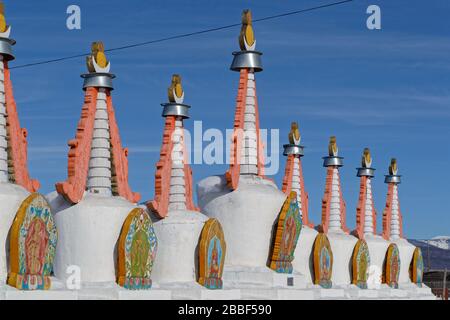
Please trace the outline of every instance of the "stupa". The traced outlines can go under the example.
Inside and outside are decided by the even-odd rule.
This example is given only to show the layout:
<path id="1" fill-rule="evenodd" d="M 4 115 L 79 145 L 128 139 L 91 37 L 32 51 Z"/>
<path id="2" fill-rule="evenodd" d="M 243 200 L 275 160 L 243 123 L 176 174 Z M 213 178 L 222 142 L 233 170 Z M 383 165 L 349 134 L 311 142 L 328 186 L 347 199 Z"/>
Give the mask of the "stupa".
<path id="1" fill-rule="evenodd" d="M 56 190 L 47 196 L 53 209 L 57 227 L 60 234 L 59 244 L 57 248 L 55 264 L 55 276 L 64 280 L 71 274 L 67 271 L 70 266 L 79 266 L 81 273 L 81 281 L 87 283 L 114 282 L 118 279 L 117 260 L 119 247 L 118 243 L 122 228 L 127 217 L 134 214 L 133 210 L 137 208 L 136 203 L 140 198 L 139 194 L 131 191 L 128 181 L 128 149 L 122 147 L 112 101 L 113 80 L 115 76 L 110 73 L 110 63 L 105 56 L 103 42 L 93 42 L 91 55 L 87 57 L 88 74 L 82 74 L 85 97 L 75 138 L 69 141 L 68 164 L 68 176 L 66 181 L 56 183 Z"/>
<path id="2" fill-rule="evenodd" d="M 314 228 L 313 224 L 309 219 L 309 209 L 308 211 L 309 197 L 306 190 L 301 159 L 304 155 L 304 148 L 301 144 L 301 137 L 297 121 L 291 124 L 291 130 L 288 137 L 289 143 L 284 145 L 284 150 L 283 154 L 287 157 L 285 170 L 285 174 L 283 180 L 282 191 L 287 195 L 292 191 L 296 192 L 301 218 L 302 216 L 303 226 L 294 255 L 293 265 L 295 270 L 306 276 L 307 283 L 313 283 L 313 275 L 311 272 L 313 266 L 310 257 L 312 249 L 317 232 Z M 311 263 L 304 263 L 304 261 L 310 261 Z"/>
<path id="3" fill-rule="evenodd" d="M 0 288 L 7 282 L 9 286 L 5 290 L 12 291 L 12 287 L 23 290 L 50 289 L 52 285 L 50 277 L 52 271 L 54 254 L 57 238 L 57 234 L 50 208 L 44 197 L 36 192 L 40 185 L 38 181 L 30 178 L 27 165 L 27 130 L 20 125 L 10 74 L 9 63 L 14 57 L 12 46 L 17 42 L 10 38 L 11 28 L 6 22 L 3 3 L 0 3 L 0 212 Z"/>
<path id="4" fill-rule="evenodd" d="M 224 298 L 240 298 L 239 293 L 235 291 L 219 292 L 210 292 L 202 286 L 211 289 L 222 289 L 223 283 L 221 279 L 226 252 L 226 244 L 220 224 L 217 220 L 208 218 L 194 205 L 192 187 L 192 170 L 187 160 L 187 154 L 183 121 L 189 118 L 189 105 L 184 104 L 185 93 L 183 89 L 180 75 L 174 74 L 168 90 L 168 102 L 161 104 L 163 108 L 162 115 L 165 121 L 160 157 L 156 165 L 155 182 L 155 199 L 146 203 L 148 210 L 153 218 L 155 231 L 159 242 L 158 257 L 155 263 L 153 277 L 161 288 L 172 289 L 173 298 L 203 298 L 207 297 Z M 208 252 L 213 252 L 211 257 Z"/>
<path id="5" fill-rule="evenodd" d="M 383 227 L 382 234 L 383 238 L 393 243 L 398 247 L 400 263 L 400 272 L 398 282 L 400 284 L 407 284 L 411 282 L 409 273 L 410 263 L 413 257 L 414 251 L 416 247 L 407 241 L 403 236 L 403 221 L 398 193 L 398 187 L 401 182 L 401 177 L 398 173 L 397 161 L 394 157 L 390 163 L 388 175 L 385 176 L 385 182 L 388 186 L 388 190 L 385 207 L 383 211 Z"/>
<path id="6" fill-rule="evenodd" d="M 186 147 L 184 140 L 184 131 L 183 120 L 189 118 L 189 106 L 184 103 L 184 92 L 179 75 L 174 75 L 168 91 L 169 102 L 162 104 L 163 110 L 162 115 L 165 119 L 165 123 L 161 148 L 160 159 L 156 165 L 155 182 L 155 195 L 154 200 L 147 202 L 147 207 L 154 217 L 155 231 L 160 242 L 160 249 L 154 271 L 155 281 L 161 284 L 183 282 L 196 283 L 195 252 L 203 226 L 208 218 L 200 212 L 193 203 L 192 184 L 192 171 L 187 161 Z"/>
<path id="7" fill-rule="evenodd" d="M 338 156 L 338 148 L 335 136 L 331 136 L 328 148 L 329 152 L 328 156 L 324 157 L 324 161 L 323 165 L 327 170 L 325 192 L 322 201 L 322 221 L 320 226 L 318 226 L 319 231 L 325 233 L 329 240 L 333 254 L 333 270 L 331 279 L 333 286 L 344 285 L 350 283 L 351 273 L 349 266 L 349 262 L 352 256 L 353 250 L 357 240 L 354 236 L 349 235 L 349 230 L 346 225 L 346 206 L 342 191 L 339 172 L 339 168 L 343 166 L 343 157 Z"/>
<path id="8" fill-rule="evenodd" d="M 381 276 L 389 243 L 379 235 L 378 236 L 376 229 L 377 223 L 377 215 L 374 203 L 372 188 L 372 180 L 375 175 L 375 170 L 372 166 L 373 159 L 371 154 L 369 148 L 365 148 L 362 157 L 361 167 L 357 169 L 357 175 L 360 179 L 360 189 L 358 203 L 356 211 L 356 228 L 353 233 L 360 241 L 364 241 L 367 245 L 370 258 L 370 265 L 377 267 L 371 271 L 374 276 Z"/>
<path id="9" fill-rule="evenodd" d="M 238 287 L 243 283 L 254 283 L 258 285 L 271 287 L 275 286 L 284 287 L 288 286 L 288 278 L 296 277 L 293 286 L 304 286 L 304 277 L 296 272 L 292 274 L 278 273 L 268 268 L 270 263 L 269 252 L 273 245 L 272 236 L 282 207 L 287 198 L 286 194 L 279 190 L 274 182 L 264 176 L 263 145 L 260 134 L 259 113 L 256 89 L 256 74 L 263 70 L 261 59 L 262 52 L 256 51 L 256 41 L 253 30 L 250 10 L 244 10 L 242 17 L 242 25 L 239 41 L 241 51 L 233 52 L 234 57 L 230 69 L 239 73 L 239 81 L 236 104 L 229 170 L 223 175 L 213 176 L 206 178 L 199 182 L 197 187 L 199 207 L 207 216 L 218 219 L 222 225 L 227 243 L 227 254 L 225 262 L 224 281 Z M 258 297 L 252 293 L 249 297 Z"/>

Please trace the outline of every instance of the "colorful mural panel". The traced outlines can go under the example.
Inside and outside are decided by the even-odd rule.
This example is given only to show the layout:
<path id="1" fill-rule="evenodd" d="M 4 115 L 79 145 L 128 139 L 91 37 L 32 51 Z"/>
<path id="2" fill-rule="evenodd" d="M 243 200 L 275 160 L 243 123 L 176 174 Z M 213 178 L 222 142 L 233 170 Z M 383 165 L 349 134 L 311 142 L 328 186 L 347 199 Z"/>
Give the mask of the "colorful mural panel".
<path id="1" fill-rule="evenodd" d="M 21 290 L 48 290 L 51 286 L 50 276 L 53 271 L 53 263 L 55 254 L 57 239 L 57 232 L 49 204 L 43 196 L 37 193 L 33 193 L 24 200 L 18 210 L 11 229 L 10 238 L 10 270 L 7 281 L 9 285 Z"/>
<path id="2" fill-rule="evenodd" d="M 414 252 L 412 260 L 410 266 L 410 275 L 411 281 L 417 285 L 418 287 L 422 287 L 423 279 L 424 265 L 422 253 L 421 249 L 417 246 Z"/>
<path id="3" fill-rule="evenodd" d="M 352 283 L 362 289 L 367 289 L 368 271 L 370 264 L 370 258 L 368 246 L 365 240 L 360 239 L 356 244 L 353 252 L 352 261 Z"/>
<path id="4" fill-rule="evenodd" d="M 396 244 L 392 243 L 388 248 L 385 260 L 384 272 L 383 277 L 383 282 L 387 284 L 392 288 L 398 288 L 398 282 L 400 270 L 400 257 L 398 248 Z"/>
<path id="5" fill-rule="evenodd" d="M 221 289 L 223 285 L 222 277 L 226 253 L 226 245 L 223 231 L 221 225 L 218 220 L 212 218 L 207 221 L 204 226 L 200 237 L 199 250 L 199 278 L 198 282 L 205 287 L 209 289 Z"/>
<path id="6" fill-rule="evenodd" d="M 152 222 L 147 212 L 140 208 L 135 208 L 130 212 L 123 225 L 119 239 L 118 250 L 118 272 L 117 283 L 124 288 L 134 290 L 147 289 L 151 288 L 152 283 L 151 278 L 151 274 L 157 250 L 157 241 Z"/>
<path id="7" fill-rule="evenodd" d="M 278 220 L 275 227 L 275 232 L 269 257 L 269 267 L 279 273 L 292 273 L 293 269 L 292 264 L 294 257 L 294 253 L 302 227 L 302 220 L 297 200 L 296 192 L 292 191 L 285 201 L 278 217 Z"/>
<path id="8" fill-rule="evenodd" d="M 314 264 L 314 283 L 319 285 L 325 288 L 332 288 L 332 281 L 331 281 L 333 261 L 333 254 L 331 248 L 330 243 L 327 237 L 324 233 L 319 233 L 316 237 L 314 244 L 313 250 L 314 258 L 313 262 Z"/>

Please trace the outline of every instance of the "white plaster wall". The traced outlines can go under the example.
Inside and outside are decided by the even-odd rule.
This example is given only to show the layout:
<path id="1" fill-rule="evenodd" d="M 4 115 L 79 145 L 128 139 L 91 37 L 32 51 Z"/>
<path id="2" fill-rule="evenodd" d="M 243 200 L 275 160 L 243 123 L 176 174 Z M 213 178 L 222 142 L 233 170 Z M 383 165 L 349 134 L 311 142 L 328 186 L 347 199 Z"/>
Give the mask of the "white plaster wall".
<path id="1" fill-rule="evenodd" d="M 7 115 L 5 103 L 6 102 L 4 80 L 4 70 L 3 57 L 4 56 L 0 55 L 0 182 L 9 182 L 8 167 L 8 156 L 7 152 L 8 146 L 7 138 L 6 119 Z"/>
<path id="2" fill-rule="evenodd" d="M 353 254 L 354 247 L 358 239 L 354 236 L 345 234 L 342 232 L 329 232 L 327 236 L 330 242 L 331 249 L 333 254 L 332 284 L 337 286 L 342 285 L 347 285 L 351 283 L 352 254 Z"/>
<path id="3" fill-rule="evenodd" d="M 340 180 L 338 168 L 333 168 L 333 176 L 331 188 L 331 199 L 330 203 L 329 224 L 328 231 L 338 232 L 341 230 L 342 224 L 341 218 L 340 187 Z"/>
<path id="4" fill-rule="evenodd" d="M 197 248 L 201 232 L 205 222 L 209 219 L 200 212 L 182 210 L 178 210 L 169 212 L 167 217 L 156 221 L 153 215 L 151 215 L 154 220 L 154 227 L 158 242 L 158 247 L 155 262 L 152 273 L 152 279 L 155 283 L 188 282 L 196 281 L 196 269 L 198 253 Z"/>
<path id="5" fill-rule="evenodd" d="M 411 283 L 411 281 L 409 275 L 409 270 L 410 264 L 412 260 L 413 254 L 416 247 L 410 243 L 405 239 L 400 238 L 391 242 L 397 244 L 399 250 L 400 256 L 401 265 L 400 268 L 399 283 Z"/>
<path id="6" fill-rule="evenodd" d="M 240 174 L 257 174 L 258 169 L 257 166 L 257 152 L 258 154 L 257 145 L 256 118 L 256 99 L 255 76 L 253 72 L 248 73 L 246 98 L 244 114 L 244 124 L 243 128 L 244 133 L 243 142 L 241 148 Z"/>
<path id="7" fill-rule="evenodd" d="M 66 268 L 71 265 L 78 265 L 81 269 L 81 280 L 87 282 L 97 282 L 116 281 L 117 250 L 116 246 L 124 220 L 135 206 L 121 197 L 107 197 L 86 193 L 81 202 L 60 211 L 53 213 L 58 231 L 58 239 L 54 266 L 55 276 L 60 279 L 67 279 Z M 58 202 L 53 199 L 54 204 Z"/>
<path id="8" fill-rule="evenodd" d="M 314 241 L 318 233 L 317 231 L 307 226 L 303 226 L 300 235 L 294 254 L 294 259 L 292 263 L 294 270 L 304 275 L 307 283 L 313 283 L 314 280 L 313 253 L 312 254 L 313 249 Z"/>
<path id="9" fill-rule="evenodd" d="M 8 234 L 18 209 L 25 198 L 29 196 L 30 193 L 25 189 L 18 185 L 10 183 L 0 183 L 0 282 L 6 281 L 8 269 L 8 261 L 6 249 L 7 247 L 9 250 L 9 239 Z"/>
<path id="10" fill-rule="evenodd" d="M 241 176 L 237 190 L 229 192 L 222 177 L 215 176 L 200 181 L 197 188 L 200 208 L 209 217 L 217 218 L 222 225 L 227 243 L 227 254 L 225 263 L 229 265 L 244 266 L 266 266 L 271 242 L 272 228 L 286 198 L 285 194 L 278 190 L 274 183 L 256 176 Z"/>
<path id="11" fill-rule="evenodd" d="M 388 247 L 390 244 L 390 242 L 385 240 L 385 239 L 378 235 L 365 235 L 365 239 L 369 249 L 370 261 L 370 265 L 374 265 L 379 268 L 380 276 L 383 274 L 383 263 L 384 263 Z"/>

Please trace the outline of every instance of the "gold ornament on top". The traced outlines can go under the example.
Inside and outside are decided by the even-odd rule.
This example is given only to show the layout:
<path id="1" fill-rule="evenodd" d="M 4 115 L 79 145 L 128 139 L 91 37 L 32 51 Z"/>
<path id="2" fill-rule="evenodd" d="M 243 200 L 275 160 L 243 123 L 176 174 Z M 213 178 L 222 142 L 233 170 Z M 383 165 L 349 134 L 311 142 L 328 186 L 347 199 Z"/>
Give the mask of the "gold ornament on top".
<path id="1" fill-rule="evenodd" d="M 254 50 L 256 45 L 256 41 L 252 25 L 252 18 L 251 11 L 247 9 L 243 11 L 242 16 L 242 25 L 239 40 L 240 49 L 244 51 L 252 51 Z"/>
<path id="2" fill-rule="evenodd" d="M 392 158 L 391 161 L 391 163 L 389 167 L 389 174 L 392 175 L 397 175 L 398 169 L 397 164 L 397 160 L 394 158 Z"/>
<path id="3" fill-rule="evenodd" d="M 369 148 L 365 148 L 363 152 L 362 161 L 362 167 L 365 168 L 370 168 L 372 163 L 372 160 Z"/>
<path id="4" fill-rule="evenodd" d="M 291 125 L 291 130 L 288 135 L 289 141 L 290 144 L 299 145 L 300 145 L 301 137 L 298 124 L 297 122 L 292 122 Z"/>
<path id="5" fill-rule="evenodd" d="M 331 136 L 330 138 L 328 150 L 329 150 L 329 156 L 332 157 L 337 157 L 338 155 L 338 149 L 336 141 L 336 137 L 335 136 Z"/>
<path id="6" fill-rule="evenodd" d="M 10 32 L 10 26 L 7 25 L 5 14 L 5 6 L 3 2 L 1 2 L 0 5 L 0 37 L 3 38 L 9 38 Z"/>
<path id="7" fill-rule="evenodd" d="M 171 103 L 177 103 L 182 104 L 184 100 L 184 91 L 181 82 L 181 76 L 177 74 L 172 75 L 172 81 L 170 86 L 168 89 L 168 98 Z"/>
<path id="8" fill-rule="evenodd" d="M 100 42 L 93 42 L 91 46 L 91 55 L 86 58 L 87 68 L 90 73 L 109 73 L 110 67 L 110 63 L 105 55 L 105 51 L 103 42 L 99 41 Z"/>

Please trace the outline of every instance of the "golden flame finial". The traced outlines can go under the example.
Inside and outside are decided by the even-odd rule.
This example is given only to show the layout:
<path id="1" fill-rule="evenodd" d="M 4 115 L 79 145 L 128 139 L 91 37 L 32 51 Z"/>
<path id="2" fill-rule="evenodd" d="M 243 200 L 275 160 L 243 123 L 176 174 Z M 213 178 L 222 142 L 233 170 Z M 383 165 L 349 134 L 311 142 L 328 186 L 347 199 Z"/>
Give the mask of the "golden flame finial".
<path id="1" fill-rule="evenodd" d="M 170 102 L 175 103 L 183 103 L 184 97 L 184 91 L 181 82 L 181 76 L 175 73 L 172 77 L 172 81 L 170 86 L 168 89 L 168 98 Z"/>
<path id="2" fill-rule="evenodd" d="M 372 163 L 372 160 L 369 148 L 365 148 L 363 152 L 362 161 L 362 167 L 365 168 L 370 168 Z"/>
<path id="3" fill-rule="evenodd" d="M 252 18 L 251 11 L 247 9 L 243 11 L 242 16 L 242 25 L 239 40 L 240 49 L 244 51 L 246 50 L 250 50 L 251 51 L 255 49 L 256 43 L 254 32 L 252 26 Z"/>
<path id="4" fill-rule="evenodd" d="M 109 62 L 106 57 L 105 52 L 104 46 L 103 42 L 99 41 L 100 42 L 93 42 L 91 46 L 91 55 L 86 58 L 87 65 L 88 71 L 91 73 L 102 72 L 109 72 Z"/>
<path id="5" fill-rule="evenodd" d="M 389 167 L 389 174 L 392 175 L 397 175 L 398 170 L 397 165 L 397 160 L 394 158 L 392 158 L 391 161 L 391 163 Z"/>
<path id="6" fill-rule="evenodd" d="M 7 31 L 8 27 L 6 20 L 5 13 L 5 7 L 3 2 L 0 2 L 0 33 L 3 33 Z"/>
<path id="7" fill-rule="evenodd" d="M 290 131 L 288 136 L 289 140 L 289 143 L 292 144 L 298 145 L 300 144 L 301 136 L 299 131 L 299 127 L 297 122 L 292 122 L 291 125 L 291 131 Z"/>
<path id="8" fill-rule="evenodd" d="M 329 156 L 333 157 L 337 157 L 338 155 L 338 149 L 336 141 L 336 137 L 335 136 L 331 136 L 330 138 L 329 145 Z"/>

